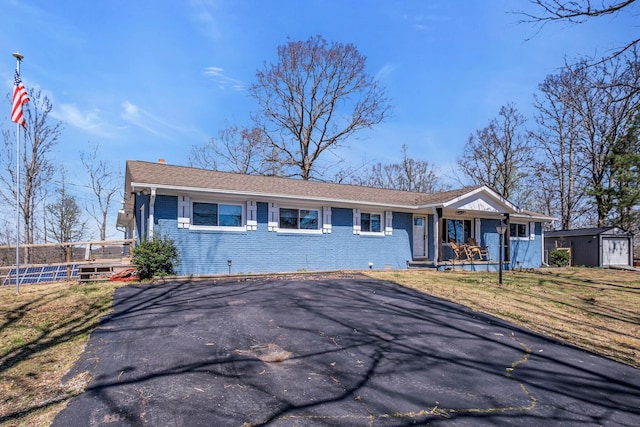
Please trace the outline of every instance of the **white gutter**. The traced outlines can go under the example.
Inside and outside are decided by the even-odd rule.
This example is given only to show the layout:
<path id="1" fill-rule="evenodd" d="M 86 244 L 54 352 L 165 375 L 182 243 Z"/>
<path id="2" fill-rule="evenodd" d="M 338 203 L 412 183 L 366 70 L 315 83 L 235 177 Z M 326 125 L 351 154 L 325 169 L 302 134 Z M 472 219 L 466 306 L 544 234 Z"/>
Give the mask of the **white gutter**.
<path id="1" fill-rule="evenodd" d="M 545 240 L 544 236 L 545 234 L 543 225 L 541 223 L 541 265 L 545 267 L 549 265 L 545 262 Z"/>

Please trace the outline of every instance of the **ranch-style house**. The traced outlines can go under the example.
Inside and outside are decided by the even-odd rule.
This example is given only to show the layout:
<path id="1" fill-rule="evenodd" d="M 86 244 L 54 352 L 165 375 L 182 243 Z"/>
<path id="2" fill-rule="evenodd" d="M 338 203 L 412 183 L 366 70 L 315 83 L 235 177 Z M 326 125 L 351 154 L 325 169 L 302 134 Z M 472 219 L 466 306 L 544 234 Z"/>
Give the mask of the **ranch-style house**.
<path id="1" fill-rule="evenodd" d="M 497 270 L 500 256 L 500 241 L 504 241 L 503 268 L 537 268 L 543 263 L 544 241 L 543 223 L 553 221 L 551 217 L 519 208 L 486 186 L 474 186 L 430 194 L 266 176 L 258 176 L 131 160 L 126 163 L 125 204 L 118 216 L 118 227 L 125 232 L 125 237 L 140 240 L 162 236 L 172 239 L 178 248 L 180 260 L 177 270 L 178 275 L 212 275 L 216 274 L 376 269 L 403 269 L 418 266 L 446 269 Z"/>

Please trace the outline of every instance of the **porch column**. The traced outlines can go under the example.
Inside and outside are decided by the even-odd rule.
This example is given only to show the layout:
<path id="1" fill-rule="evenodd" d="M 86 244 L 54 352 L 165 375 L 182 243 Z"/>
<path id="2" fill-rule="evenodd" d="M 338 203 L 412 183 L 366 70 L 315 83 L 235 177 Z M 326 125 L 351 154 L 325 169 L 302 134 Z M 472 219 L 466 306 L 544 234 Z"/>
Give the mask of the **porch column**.
<path id="1" fill-rule="evenodd" d="M 154 224 L 155 208 L 156 192 L 156 188 L 152 186 L 151 191 L 150 201 L 149 208 L 149 234 L 147 238 L 151 241 L 154 240 Z"/>
<path id="2" fill-rule="evenodd" d="M 439 236 L 442 228 L 441 226 L 442 208 L 432 208 L 433 210 L 434 219 L 433 223 L 434 227 L 434 239 L 435 251 L 434 262 L 437 266 L 438 263 L 442 261 L 442 244 L 441 239 Z"/>
<path id="3" fill-rule="evenodd" d="M 510 255 L 510 217 L 509 213 L 505 213 L 504 216 L 504 221 L 507 227 L 506 230 L 504 237 L 504 262 L 509 264 L 511 260 Z"/>

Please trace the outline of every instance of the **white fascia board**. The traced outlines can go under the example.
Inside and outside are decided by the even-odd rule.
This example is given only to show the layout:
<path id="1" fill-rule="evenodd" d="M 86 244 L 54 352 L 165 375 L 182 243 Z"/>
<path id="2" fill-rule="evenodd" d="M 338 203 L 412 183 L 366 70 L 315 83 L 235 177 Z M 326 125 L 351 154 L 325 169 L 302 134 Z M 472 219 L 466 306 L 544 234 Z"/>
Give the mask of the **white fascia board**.
<path id="1" fill-rule="evenodd" d="M 398 211 L 414 211 L 423 207 L 412 205 L 402 205 L 383 203 L 339 199 L 303 196 L 286 195 L 274 193 L 259 193 L 247 191 L 209 188 L 177 186 L 152 184 L 135 182 L 131 184 L 132 191 L 138 191 L 153 188 L 164 190 L 172 195 L 188 193 L 195 194 L 216 194 L 228 196 L 236 196 L 258 200 L 263 199 L 268 199 L 274 201 L 286 201 L 302 203 L 311 202 L 318 204 L 327 204 L 337 207 L 343 207 L 363 206 L 387 210 L 392 209 Z"/>
<path id="2" fill-rule="evenodd" d="M 553 222 L 558 220 L 558 218 L 548 216 L 541 214 L 530 214 L 519 212 L 520 213 L 515 213 L 510 216 L 513 218 L 524 219 L 537 221 L 544 222 Z"/>

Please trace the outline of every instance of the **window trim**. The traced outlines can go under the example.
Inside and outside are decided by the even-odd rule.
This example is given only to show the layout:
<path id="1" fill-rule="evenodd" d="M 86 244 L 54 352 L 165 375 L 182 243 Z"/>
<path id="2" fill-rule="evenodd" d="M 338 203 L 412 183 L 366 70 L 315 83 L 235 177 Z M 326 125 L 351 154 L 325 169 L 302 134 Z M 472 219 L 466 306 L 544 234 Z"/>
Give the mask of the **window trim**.
<path id="1" fill-rule="evenodd" d="M 360 235 L 372 235 L 377 236 L 385 234 L 385 216 L 382 212 L 364 211 L 360 211 Z M 368 231 L 364 229 L 363 225 L 362 216 L 367 214 L 371 216 L 372 215 L 379 215 L 379 231 Z M 368 221 L 371 223 L 371 220 Z"/>
<path id="2" fill-rule="evenodd" d="M 227 231 L 244 231 L 247 229 L 246 224 L 246 208 L 244 203 L 240 202 L 228 202 L 216 200 L 190 199 L 190 216 L 189 218 L 190 222 L 189 229 L 194 230 L 204 230 Z M 199 204 L 216 204 L 218 207 L 218 224 L 219 222 L 219 209 L 220 205 L 240 207 L 241 211 L 240 226 L 201 225 L 194 224 L 193 216 L 194 210 L 194 204 Z"/>
<path id="3" fill-rule="evenodd" d="M 297 206 L 283 205 L 285 206 L 276 205 L 272 207 L 277 211 L 277 224 L 274 230 L 280 233 L 303 234 L 323 234 L 324 229 L 323 226 L 323 208 L 315 206 L 308 207 L 302 206 Z M 280 213 L 281 209 L 298 210 L 298 228 L 286 228 L 280 227 Z M 315 211 L 317 214 L 317 227 L 314 229 L 310 229 L 300 228 L 300 211 Z M 275 218 L 272 218 L 272 222 L 274 222 Z"/>
<path id="4" fill-rule="evenodd" d="M 530 226 L 529 222 L 511 221 L 509 224 L 511 228 L 511 226 L 516 226 L 516 231 L 518 230 L 518 226 L 522 226 L 526 227 L 524 229 L 525 233 L 522 235 L 516 235 L 512 233 L 511 234 L 511 229 L 509 230 L 510 238 L 510 239 L 515 240 L 530 240 Z"/>

